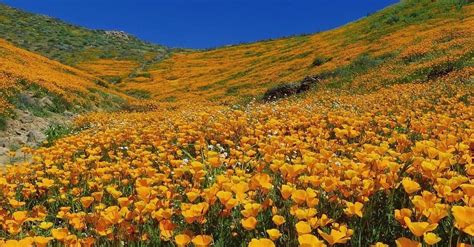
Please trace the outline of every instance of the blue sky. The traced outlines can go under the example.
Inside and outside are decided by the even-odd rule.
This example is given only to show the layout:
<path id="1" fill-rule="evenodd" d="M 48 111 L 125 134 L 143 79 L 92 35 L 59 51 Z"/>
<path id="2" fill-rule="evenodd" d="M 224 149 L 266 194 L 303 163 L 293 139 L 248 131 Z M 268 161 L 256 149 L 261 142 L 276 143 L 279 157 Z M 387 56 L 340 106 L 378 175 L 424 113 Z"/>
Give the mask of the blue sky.
<path id="1" fill-rule="evenodd" d="M 226 0 L 0 0 L 2 3 L 32 12 L 44 14 L 62 19 L 70 23 L 96 29 L 122 30 L 148 41 L 174 47 L 199 48 L 207 48 L 244 42 L 248 42 L 297 34 L 310 33 L 331 29 L 360 18 L 397 2 L 397 0 Z"/>

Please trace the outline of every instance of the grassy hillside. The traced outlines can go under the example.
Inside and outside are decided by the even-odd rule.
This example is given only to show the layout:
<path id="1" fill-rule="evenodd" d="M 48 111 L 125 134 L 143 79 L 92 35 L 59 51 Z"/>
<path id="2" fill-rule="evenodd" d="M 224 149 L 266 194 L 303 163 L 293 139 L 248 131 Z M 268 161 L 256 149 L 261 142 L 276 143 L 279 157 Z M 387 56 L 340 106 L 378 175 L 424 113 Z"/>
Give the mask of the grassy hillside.
<path id="1" fill-rule="evenodd" d="M 34 156 L 30 161 L 11 152 L 4 170 L 0 168 L 0 246 L 193 246 L 238 247 L 315 246 L 376 246 L 452 246 L 465 247 L 474 245 L 474 79 L 474 5 L 459 1 L 406 1 L 341 28 L 318 34 L 201 51 L 177 52 L 159 62 L 142 64 L 139 68 L 129 59 L 98 59 L 81 62 L 78 66 L 92 74 L 128 78 L 116 86 L 143 106 L 149 104 L 159 107 L 156 111 L 138 112 L 104 112 L 84 114 L 75 119 L 75 132 L 62 137 L 61 131 L 52 131 L 55 141 L 36 149 L 22 148 L 22 152 Z M 26 90 L 56 95 L 63 102 L 98 105 L 119 99 L 132 100 L 88 73 L 16 47 L 7 41 L 0 40 L 0 97 L 15 108 L 18 94 Z M 222 104 L 242 101 L 246 97 L 259 96 L 268 88 L 283 82 L 298 80 L 311 74 L 319 79 L 318 86 L 308 93 L 269 103 L 257 102 L 229 107 Z M 161 106 L 172 106 L 170 111 Z"/>
<path id="2" fill-rule="evenodd" d="M 474 5 L 461 1 L 443 0 L 437 1 L 424 0 L 420 1 L 405 1 L 355 22 L 333 30 L 312 35 L 287 38 L 201 51 L 176 52 L 163 61 L 153 64 L 145 69 L 146 77 L 129 78 L 123 88 L 147 91 L 158 101 L 166 103 L 170 102 L 186 104 L 189 100 L 196 102 L 220 102 L 234 103 L 246 98 L 259 97 L 268 88 L 282 83 L 297 81 L 309 75 L 317 75 L 321 80 L 320 85 L 331 88 L 370 90 L 397 83 L 412 81 L 427 81 L 443 74 L 462 69 L 472 64 L 472 57 L 474 22 Z"/>
<path id="3" fill-rule="evenodd" d="M 165 47 L 144 42 L 130 35 L 121 33 L 98 30 L 91 30 L 66 23 L 60 20 L 41 15 L 29 13 L 0 4 L 0 37 L 11 42 L 17 46 L 31 51 L 39 53 L 47 57 L 69 65 L 74 65 L 82 62 L 100 59 L 111 59 L 128 60 L 139 62 L 150 60 L 162 53 L 167 52 Z"/>
<path id="4" fill-rule="evenodd" d="M 85 108 L 118 107 L 126 102 L 128 96 L 119 93 L 106 84 L 107 83 L 98 78 L 72 67 L 67 66 L 34 53 L 21 49 L 6 41 L 0 39 L 0 96 L 1 100 L 0 109 L 0 113 L 4 113 L 11 109 L 18 107 L 26 107 L 35 110 L 41 111 L 40 107 L 22 97 L 28 92 L 32 93 L 34 97 L 41 97 L 48 96 L 54 102 L 50 107 L 58 108 L 52 110 L 63 111 L 67 109 L 80 108 Z"/>

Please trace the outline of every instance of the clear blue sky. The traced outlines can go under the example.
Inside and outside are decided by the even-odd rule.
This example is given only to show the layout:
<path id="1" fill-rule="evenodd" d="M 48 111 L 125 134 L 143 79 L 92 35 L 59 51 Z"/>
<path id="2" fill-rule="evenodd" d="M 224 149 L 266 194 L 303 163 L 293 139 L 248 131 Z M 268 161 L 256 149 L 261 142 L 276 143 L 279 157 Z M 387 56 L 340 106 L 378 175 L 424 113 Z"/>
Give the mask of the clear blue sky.
<path id="1" fill-rule="evenodd" d="M 394 3 L 398 0 L 0 0 L 2 3 L 32 12 L 44 14 L 62 19 L 70 23 L 96 29 L 123 30 L 145 40 L 173 47 L 200 48 L 207 48 L 244 42 L 248 42 L 297 34 L 318 32 L 334 28 L 358 19 Z"/>

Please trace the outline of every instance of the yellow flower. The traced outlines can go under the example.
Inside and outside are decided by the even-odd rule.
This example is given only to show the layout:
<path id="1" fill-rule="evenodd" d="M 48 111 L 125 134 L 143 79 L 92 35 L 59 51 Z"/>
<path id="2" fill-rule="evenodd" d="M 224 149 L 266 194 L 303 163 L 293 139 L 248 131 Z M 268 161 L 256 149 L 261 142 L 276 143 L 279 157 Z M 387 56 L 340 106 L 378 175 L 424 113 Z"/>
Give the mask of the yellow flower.
<path id="1" fill-rule="evenodd" d="M 44 229 L 42 230 L 47 230 L 51 228 L 53 225 L 53 223 L 51 222 L 42 222 L 39 224 L 39 228 Z"/>
<path id="2" fill-rule="evenodd" d="M 13 220 L 17 223 L 21 225 L 22 223 L 28 219 L 28 212 L 26 211 L 17 211 L 12 214 Z"/>
<path id="3" fill-rule="evenodd" d="M 137 195 L 138 199 L 147 202 L 149 202 L 152 192 L 152 189 L 150 187 L 140 186 L 136 188 Z M 121 193 L 120 194 L 121 196 Z"/>
<path id="4" fill-rule="evenodd" d="M 304 221 L 300 221 L 295 225 L 298 235 L 302 235 L 306 234 L 311 233 L 312 230 L 310 224 Z"/>
<path id="5" fill-rule="evenodd" d="M 281 192 L 283 199 L 287 200 L 292 194 L 294 190 L 294 188 L 290 186 L 286 185 L 282 185 Z"/>
<path id="6" fill-rule="evenodd" d="M 197 247 L 205 247 L 209 246 L 212 242 L 213 240 L 212 236 L 206 235 L 197 235 L 192 239 L 192 243 Z"/>
<path id="7" fill-rule="evenodd" d="M 244 205 L 244 210 L 241 211 L 242 215 L 245 217 L 256 217 L 258 213 L 259 213 L 261 209 L 261 205 L 257 203 L 248 203 Z"/>
<path id="8" fill-rule="evenodd" d="M 474 217 L 472 217 L 474 214 L 474 207 L 460 206 L 453 206 L 452 208 L 452 212 L 455 219 L 455 226 L 459 229 L 468 234 L 471 236 L 474 236 Z"/>
<path id="9" fill-rule="evenodd" d="M 195 201 L 200 195 L 200 194 L 194 191 L 189 191 L 191 192 L 186 193 L 186 195 L 188 199 L 191 203 Z"/>
<path id="10" fill-rule="evenodd" d="M 437 234 L 431 233 L 425 233 L 423 238 L 426 244 L 427 243 L 429 245 L 433 245 L 439 242 L 440 240 L 441 242 L 441 238 L 436 235 Z"/>
<path id="11" fill-rule="evenodd" d="M 302 190 L 297 190 L 293 192 L 290 198 L 298 204 L 302 204 L 306 202 L 306 191 Z"/>
<path id="12" fill-rule="evenodd" d="M 55 229 L 52 229 L 51 232 L 53 238 L 59 241 L 63 241 L 68 235 L 69 233 L 67 229 L 63 228 L 59 228 Z"/>
<path id="13" fill-rule="evenodd" d="M 472 197 L 474 196 L 474 184 L 464 184 L 460 185 L 460 186 L 463 191 L 467 196 Z"/>
<path id="14" fill-rule="evenodd" d="M 176 235 L 174 239 L 175 239 L 175 243 L 176 243 L 178 247 L 184 247 L 189 243 L 191 242 L 191 237 L 186 234 L 178 234 L 180 235 Z"/>
<path id="15" fill-rule="evenodd" d="M 89 208 L 92 203 L 94 200 L 94 198 L 89 196 L 87 197 L 81 197 L 80 201 L 84 208 Z"/>
<path id="16" fill-rule="evenodd" d="M 275 215 L 272 217 L 272 221 L 278 226 L 279 226 L 285 223 L 286 221 L 284 217 L 279 215 Z"/>
<path id="17" fill-rule="evenodd" d="M 251 230 L 255 229 L 257 222 L 256 218 L 254 217 L 248 217 L 250 218 L 242 219 L 241 222 L 242 226 L 247 230 Z"/>
<path id="18" fill-rule="evenodd" d="M 406 225 L 405 222 L 404 218 L 407 217 L 411 217 L 412 213 L 412 211 L 411 210 L 407 208 L 404 208 L 399 210 L 397 209 L 396 209 L 394 214 L 395 218 L 400 224 L 405 225 Z"/>
<path id="19" fill-rule="evenodd" d="M 311 234 L 306 234 L 298 236 L 298 240 L 300 247 L 325 247 L 326 245 L 320 240 L 315 236 Z"/>
<path id="20" fill-rule="evenodd" d="M 232 197 L 232 193 L 227 191 L 218 191 L 220 192 L 216 192 L 218 193 L 216 194 L 220 202 L 225 205 Z"/>
<path id="21" fill-rule="evenodd" d="M 423 245 L 420 242 L 414 241 L 404 237 L 400 238 L 398 238 L 395 242 L 397 247 L 420 247 Z"/>
<path id="22" fill-rule="evenodd" d="M 49 237 L 38 236 L 34 237 L 34 242 L 37 247 L 46 247 L 48 244 L 53 238 Z"/>
<path id="23" fill-rule="evenodd" d="M 347 242 L 350 238 L 350 236 L 348 236 L 347 231 L 341 230 L 339 230 L 331 229 L 330 235 L 318 229 L 318 233 L 331 245 L 333 245 L 339 243 L 343 244 Z"/>
<path id="24" fill-rule="evenodd" d="M 437 228 L 438 224 L 431 224 L 427 222 L 412 222 L 409 217 L 405 217 L 404 220 L 409 229 L 415 236 L 420 237 L 427 232 L 433 231 L 433 230 Z"/>
<path id="25" fill-rule="evenodd" d="M 406 193 L 411 194 L 420 190 L 421 188 L 421 186 L 416 182 L 407 177 L 402 180 L 403 189 L 404 188 L 406 192 Z"/>
<path id="26" fill-rule="evenodd" d="M 390 246 L 381 242 L 378 242 L 370 246 L 373 247 L 388 247 Z"/>
<path id="27" fill-rule="evenodd" d="M 281 237 L 281 235 L 282 235 L 278 229 L 272 228 L 274 229 L 270 229 L 266 230 L 267 234 L 269 235 L 270 239 L 274 241 Z"/>
<path id="28" fill-rule="evenodd" d="M 362 217 L 363 215 L 362 208 L 363 210 L 363 204 L 359 202 L 354 203 L 348 202 L 346 204 L 347 208 L 343 211 L 349 216 L 357 215 L 358 217 Z"/>
<path id="29" fill-rule="evenodd" d="M 275 244 L 269 239 L 263 238 L 257 239 L 253 238 L 248 245 L 248 247 L 275 247 Z"/>

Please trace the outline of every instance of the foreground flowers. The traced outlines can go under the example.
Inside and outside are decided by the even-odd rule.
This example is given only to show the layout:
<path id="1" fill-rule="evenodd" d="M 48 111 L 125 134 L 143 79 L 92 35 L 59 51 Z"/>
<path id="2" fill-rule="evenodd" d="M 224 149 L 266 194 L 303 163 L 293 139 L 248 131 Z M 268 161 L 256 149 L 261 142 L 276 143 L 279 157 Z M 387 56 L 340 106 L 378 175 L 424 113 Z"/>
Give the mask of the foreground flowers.
<path id="1" fill-rule="evenodd" d="M 4 245 L 34 244 L 41 247 L 50 244 L 91 246 L 116 245 L 122 242 L 152 245 L 201 246 L 282 246 L 327 246 L 367 244 L 377 246 L 404 246 L 469 244 L 474 234 L 474 171 L 472 157 L 474 108 L 463 99 L 466 88 L 460 85 L 433 83 L 395 86 L 365 95 L 343 95 L 322 92 L 298 101 L 264 105 L 253 105 L 246 109 L 210 108 L 206 111 L 177 114 L 172 112 L 93 114 L 77 119 L 77 125 L 89 129 L 57 141 L 53 146 L 32 151 L 34 156 L 32 163 L 9 166 L 0 178 L 0 236 Z M 432 104 L 434 97 L 444 104 Z"/>

